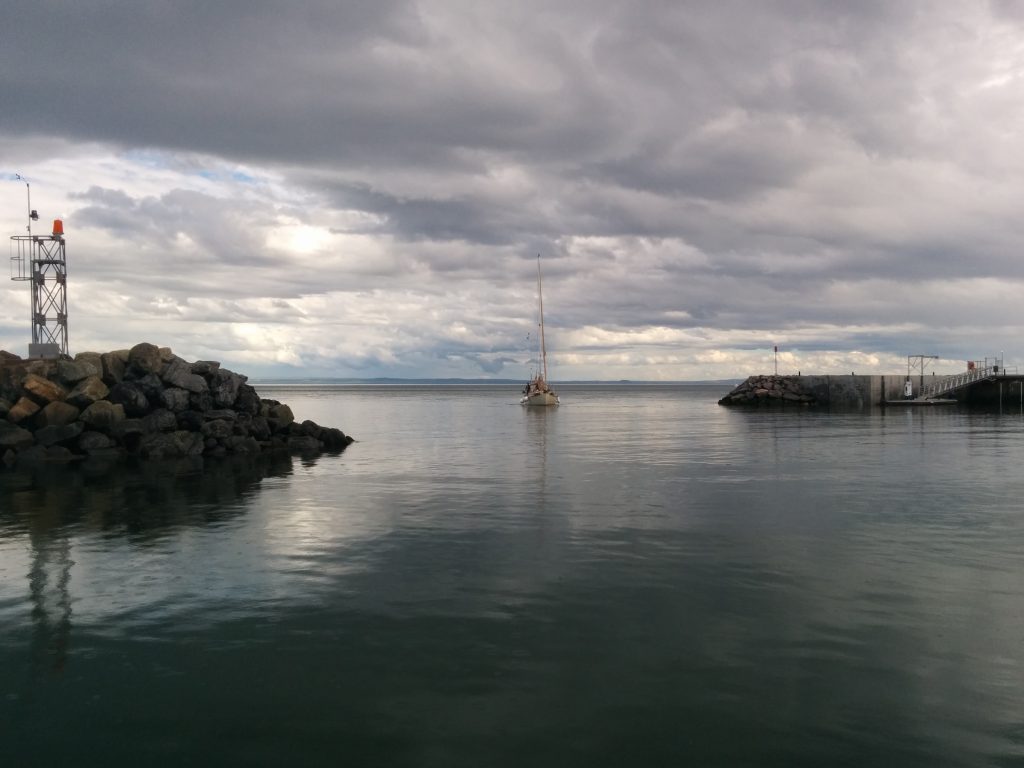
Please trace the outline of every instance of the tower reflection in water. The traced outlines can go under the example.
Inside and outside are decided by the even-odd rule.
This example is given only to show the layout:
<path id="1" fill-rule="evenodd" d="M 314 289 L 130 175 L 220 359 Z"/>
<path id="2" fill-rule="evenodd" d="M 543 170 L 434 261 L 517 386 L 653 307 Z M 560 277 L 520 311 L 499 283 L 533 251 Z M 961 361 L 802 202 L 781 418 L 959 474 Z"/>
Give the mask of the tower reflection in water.
<path id="1" fill-rule="evenodd" d="M 182 527 L 203 527 L 225 522 L 246 512 L 246 498 L 257 492 L 264 479 L 292 475 L 294 459 L 288 455 L 233 457 L 213 461 L 196 459 L 179 462 L 124 463 L 59 466 L 41 464 L 21 471 L 0 471 L 0 540 L 28 543 L 28 610 L 32 623 L 30 645 L 33 673 L 62 673 L 68 663 L 72 645 L 74 548 L 87 536 L 119 537 L 142 547 Z"/>

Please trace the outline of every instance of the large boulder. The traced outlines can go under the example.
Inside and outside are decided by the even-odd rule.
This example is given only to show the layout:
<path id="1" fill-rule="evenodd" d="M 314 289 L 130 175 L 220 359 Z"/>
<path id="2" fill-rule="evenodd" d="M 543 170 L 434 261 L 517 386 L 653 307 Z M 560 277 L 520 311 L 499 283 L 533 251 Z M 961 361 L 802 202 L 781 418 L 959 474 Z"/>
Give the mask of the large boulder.
<path id="1" fill-rule="evenodd" d="M 189 400 L 189 409 L 203 412 L 211 410 L 213 406 L 212 394 L 208 391 L 194 393 L 190 393 Z"/>
<path id="2" fill-rule="evenodd" d="M 220 363 L 216 361 L 197 361 L 191 364 L 192 372 L 199 375 L 209 375 L 220 369 Z"/>
<path id="3" fill-rule="evenodd" d="M 289 426 L 294 422 L 294 417 L 293 413 L 288 405 L 280 403 L 274 403 L 268 408 L 267 417 L 273 431 L 277 431 Z"/>
<path id="4" fill-rule="evenodd" d="M 246 377 L 240 375 L 224 369 L 220 369 L 210 375 L 210 387 L 213 397 L 214 406 L 225 408 L 233 405 L 242 384 L 246 382 Z"/>
<path id="5" fill-rule="evenodd" d="M 107 400 L 102 400 L 94 403 L 82 412 L 80 419 L 86 426 L 96 430 L 109 431 L 118 423 L 126 418 L 125 411 L 123 405 L 113 403 Z"/>
<path id="6" fill-rule="evenodd" d="M 102 363 L 98 366 L 91 360 L 83 359 L 77 360 L 59 360 L 57 364 L 57 376 L 67 385 L 72 386 L 84 379 L 91 376 L 99 376 L 102 371 Z"/>
<path id="7" fill-rule="evenodd" d="M 8 412 L 6 417 L 9 422 L 17 424 L 25 421 L 36 414 L 40 409 L 40 405 L 32 399 L 23 396 L 12 406 Z"/>
<path id="8" fill-rule="evenodd" d="M 79 408 L 85 408 L 98 400 L 106 399 L 110 390 L 98 375 L 92 375 L 79 381 L 66 398 L 67 402 Z"/>
<path id="9" fill-rule="evenodd" d="M 146 397 L 150 404 L 158 402 L 162 399 L 162 393 L 164 389 L 163 381 L 155 374 L 150 373 L 136 379 L 131 383 L 140 389 Z"/>
<path id="10" fill-rule="evenodd" d="M 114 447 L 115 443 L 113 439 L 107 435 L 103 433 L 95 431 L 85 431 L 78 437 L 77 444 L 79 449 L 83 452 L 88 454 L 97 451 L 109 448 Z"/>
<path id="11" fill-rule="evenodd" d="M 174 413 L 166 409 L 157 409 L 145 416 L 142 420 L 144 431 L 149 432 L 164 432 L 175 431 L 177 428 L 177 418 Z"/>
<path id="12" fill-rule="evenodd" d="M 4 452 L 8 449 L 19 451 L 33 445 L 34 441 L 33 435 L 29 430 L 19 427 L 8 422 L 0 421 L 0 453 Z"/>
<path id="13" fill-rule="evenodd" d="M 143 390 L 137 383 L 129 381 L 123 381 L 111 388 L 107 398 L 109 402 L 122 405 L 125 413 L 129 417 L 141 417 L 150 411 L 149 401 Z"/>
<path id="14" fill-rule="evenodd" d="M 188 410 L 190 401 L 190 394 L 187 390 L 176 387 L 167 387 L 161 394 L 159 403 L 171 411 L 177 413 Z"/>
<path id="15" fill-rule="evenodd" d="M 260 398 L 255 388 L 247 384 L 242 384 L 239 389 L 234 405 L 235 410 L 241 413 L 246 413 L 254 415 L 259 414 L 260 410 Z"/>
<path id="16" fill-rule="evenodd" d="M 122 381 L 124 378 L 127 366 L 129 354 L 129 350 L 118 350 L 110 352 L 101 355 L 102 368 L 102 377 L 105 384 L 112 386 Z"/>
<path id="17" fill-rule="evenodd" d="M 194 393 L 205 391 L 209 388 L 205 378 L 193 372 L 192 366 L 179 358 L 175 357 L 167 363 L 160 376 L 167 386 L 179 388 Z"/>
<path id="18" fill-rule="evenodd" d="M 216 439 L 222 439 L 231 436 L 233 432 L 232 424 L 226 420 L 217 419 L 204 422 L 201 431 L 204 437 L 212 437 Z"/>
<path id="19" fill-rule="evenodd" d="M 40 375 L 33 373 L 29 373 L 22 382 L 22 386 L 32 399 L 41 405 L 45 405 L 51 402 L 66 399 L 67 391 L 58 384 Z"/>
<path id="20" fill-rule="evenodd" d="M 68 402 L 55 401 L 47 405 L 36 415 L 35 422 L 38 427 L 44 428 L 50 426 L 62 426 L 77 421 L 82 409 Z"/>
<path id="21" fill-rule="evenodd" d="M 69 443 L 79 437 L 84 432 L 84 424 L 79 421 L 61 425 L 49 425 L 40 429 L 35 432 L 35 441 L 41 445 L 48 447 L 57 444 Z"/>
<path id="22" fill-rule="evenodd" d="M 160 374 L 164 364 L 158 347 L 152 344 L 143 342 L 136 345 L 129 350 L 128 358 L 129 368 L 137 378 L 149 373 Z"/>
<path id="23" fill-rule="evenodd" d="M 78 352 L 74 357 L 75 363 L 84 363 L 92 366 L 95 370 L 93 375 L 103 376 L 103 366 L 101 352 Z"/>
<path id="24" fill-rule="evenodd" d="M 169 433 L 151 433 L 143 436 L 139 447 L 140 454 L 149 458 L 170 458 L 202 455 L 204 443 L 202 435 L 192 432 L 181 430 Z"/>

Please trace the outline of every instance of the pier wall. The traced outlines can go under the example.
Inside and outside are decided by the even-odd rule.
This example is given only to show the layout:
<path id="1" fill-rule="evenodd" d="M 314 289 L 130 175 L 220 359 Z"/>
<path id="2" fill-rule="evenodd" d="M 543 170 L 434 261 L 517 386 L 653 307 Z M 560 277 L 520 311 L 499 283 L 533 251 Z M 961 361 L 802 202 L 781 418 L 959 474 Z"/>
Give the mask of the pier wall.
<path id="1" fill-rule="evenodd" d="M 888 399 L 903 399 L 906 375 L 850 375 L 823 375 L 792 377 L 802 380 L 801 388 L 809 391 L 819 403 L 836 406 L 853 407 L 863 407 L 883 404 Z M 920 381 L 912 378 L 913 396 L 916 397 L 920 391 Z"/>
<path id="2" fill-rule="evenodd" d="M 887 400 L 903 400 L 906 374 L 882 375 L 860 375 L 852 374 L 824 375 L 757 376 L 749 378 L 719 402 L 724 405 L 765 404 L 819 405 L 841 407 L 858 408 L 882 405 Z M 920 375 L 911 378 L 913 398 L 920 394 L 921 384 Z M 925 377 L 926 384 L 931 377 Z"/>

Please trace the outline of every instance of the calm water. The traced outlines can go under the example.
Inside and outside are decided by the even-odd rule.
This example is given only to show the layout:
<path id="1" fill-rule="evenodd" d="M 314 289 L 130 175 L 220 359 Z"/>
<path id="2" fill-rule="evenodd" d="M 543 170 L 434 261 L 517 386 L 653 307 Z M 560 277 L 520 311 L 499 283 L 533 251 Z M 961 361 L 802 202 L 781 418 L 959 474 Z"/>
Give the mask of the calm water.
<path id="1" fill-rule="evenodd" d="M 526 411 L 514 387 L 351 387 L 315 389 L 260 387 L 261 395 L 289 402 L 297 416 L 344 429 L 359 440 L 342 455 L 246 464 L 168 465 L 110 472 L 101 467 L 31 475 L 0 472 L 0 729 L 3 765 L 618 766 L 1022 765 L 1024 755 L 1024 416 L 935 409 L 841 413 L 735 411 L 715 405 L 723 387 L 563 387 L 561 408 Z"/>

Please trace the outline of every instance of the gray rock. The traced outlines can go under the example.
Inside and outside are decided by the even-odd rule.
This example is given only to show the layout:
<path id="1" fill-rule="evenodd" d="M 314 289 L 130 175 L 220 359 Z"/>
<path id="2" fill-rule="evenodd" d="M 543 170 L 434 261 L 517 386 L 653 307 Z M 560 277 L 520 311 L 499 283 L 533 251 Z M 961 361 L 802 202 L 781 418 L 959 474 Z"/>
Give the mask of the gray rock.
<path id="1" fill-rule="evenodd" d="M 98 375 L 91 375 L 79 381 L 72 391 L 67 395 L 67 402 L 79 408 L 85 408 L 98 400 L 102 400 L 108 396 L 110 390 Z"/>
<path id="2" fill-rule="evenodd" d="M 233 434 L 232 425 L 230 422 L 220 419 L 205 422 L 202 427 L 202 434 L 206 437 L 212 437 L 218 439 L 229 437 Z"/>
<path id="3" fill-rule="evenodd" d="M 5 418 L 7 415 L 11 407 L 11 403 L 7 400 L 3 398 L 0 398 L 0 418 Z"/>
<path id="4" fill-rule="evenodd" d="M 161 394 L 160 403 L 169 410 L 176 413 L 189 409 L 190 395 L 188 391 L 184 389 L 176 387 L 167 387 Z"/>
<path id="5" fill-rule="evenodd" d="M 188 410 L 177 413 L 178 428 L 181 430 L 196 432 L 200 432 L 205 421 L 203 412 Z"/>
<path id="6" fill-rule="evenodd" d="M 221 419 L 222 420 L 235 421 L 238 419 L 238 415 L 235 411 L 227 409 L 215 409 L 203 413 L 204 419 L 209 420 Z"/>
<path id="7" fill-rule="evenodd" d="M 145 432 L 166 432 L 175 431 L 178 425 L 176 415 L 168 409 L 158 409 L 145 416 L 142 420 L 143 428 Z"/>
<path id="8" fill-rule="evenodd" d="M 249 425 L 249 433 L 256 439 L 262 441 L 268 440 L 271 436 L 271 430 L 268 422 L 266 418 L 261 416 L 253 416 Z"/>
<path id="9" fill-rule="evenodd" d="M 129 368 L 134 371 L 136 376 L 140 377 L 148 373 L 159 374 L 162 370 L 164 363 L 161 357 L 159 348 L 152 344 L 143 342 L 136 345 L 129 350 L 128 359 Z"/>
<path id="10" fill-rule="evenodd" d="M 109 431 L 117 424 L 126 418 L 125 411 L 121 404 L 116 404 L 106 400 L 102 400 L 94 403 L 85 409 L 80 416 L 80 420 L 88 427 L 104 431 Z"/>
<path id="11" fill-rule="evenodd" d="M 294 422 L 294 417 L 289 405 L 278 403 L 270 407 L 268 414 L 268 419 L 273 432 L 288 426 Z"/>
<path id="12" fill-rule="evenodd" d="M 66 402 L 61 402 L 57 401 L 49 404 L 42 409 L 35 417 L 35 423 L 37 427 L 56 426 L 72 423 L 78 418 L 81 412 L 80 408 Z"/>
<path id="13" fill-rule="evenodd" d="M 103 368 L 102 377 L 105 384 L 112 386 L 120 382 L 124 379 L 129 354 L 129 350 L 120 350 L 101 354 L 101 360 Z"/>
<path id="14" fill-rule="evenodd" d="M 32 445 L 34 441 L 33 434 L 26 429 L 14 425 L 4 421 L 0 421 L 0 451 L 7 449 L 12 449 L 16 451 L 20 451 Z"/>
<path id="15" fill-rule="evenodd" d="M 160 377 L 155 374 L 149 373 L 135 379 L 132 383 L 140 389 L 150 403 L 159 401 L 162 397 L 162 393 L 164 389 L 164 385 Z"/>
<path id="16" fill-rule="evenodd" d="M 47 449 L 40 445 L 32 445 L 22 450 L 19 450 L 17 454 L 17 464 L 28 464 L 41 462 L 46 460 Z"/>
<path id="17" fill-rule="evenodd" d="M 99 376 L 102 369 L 97 367 L 90 361 L 79 361 L 59 360 L 57 364 L 57 375 L 60 380 L 69 385 L 73 385 L 82 380 L 90 376 Z"/>
<path id="18" fill-rule="evenodd" d="M 77 444 L 80 450 L 86 453 L 91 453 L 97 450 L 113 447 L 115 443 L 110 437 L 105 434 L 94 431 L 84 431 L 78 438 Z"/>
<path id="19" fill-rule="evenodd" d="M 225 408 L 233 405 L 241 386 L 246 380 L 243 376 L 224 369 L 220 369 L 210 377 L 210 388 L 213 395 L 214 406 Z"/>
<path id="20" fill-rule="evenodd" d="M 189 404 L 190 409 L 202 412 L 209 411 L 213 406 L 212 394 L 208 391 L 194 393 L 190 393 Z"/>
<path id="21" fill-rule="evenodd" d="M 149 402 L 141 387 L 130 381 L 122 381 L 111 388 L 107 398 L 109 402 L 122 405 L 126 415 L 130 417 L 142 417 L 150 410 Z"/>
<path id="22" fill-rule="evenodd" d="M 318 453 L 321 449 L 321 444 L 316 438 L 306 435 L 301 436 L 292 436 L 287 439 L 287 447 L 290 452 L 308 455 Z"/>
<path id="23" fill-rule="evenodd" d="M 191 364 L 192 372 L 199 375 L 209 375 L 220 369 L 220 363 L 216 361 L 197 361 Z"/>
<path id="24" fill-rule="evenodd" d="M 103 369 L 102 356 L 99 352 L 78 352 L 74 357 L 75 363 L 84 363 L 93 366 L 94 370 L 91 375 L 103 376 Z"/>
<path id="25" fill-rule="evenodd" d="M 184 431 L 178 431 L 171 434 L 181 456 L 196 456 L 202 454 L 204 446 L 204 441 L 202 436 L 196 433 Z"/>
<path id="26" fill-rule="evenodd" d="M 205 392 L 209 387 L 205 379 L 192 371 L 192 366 L 179 358 L 174 357 L 165 367 L 161 375 L 162 380 L 169 386 L 180 388 L 193 393 Z"/>
<path id="27" fill-rule="evenodd" d="M 255 389 L 251 386 L 247 384 L 242 384 L 239 389 L 234 405 L 235 410 L 241 413 L 246 413 L 254 415 L 258 414 L 260 410 L 260 399 Z"/>
<path id="28" fill-rule="evenodd" d="M 234 453 L 258 453 L 260 450 L 259 442 L 250 436 L 233 435 L 225 440 L 225 446 L 230 451 Z"/>
<path id="29" fill-rule="evenodd" d="M 60 445 L 52 445 L 47 448 L 45 454 L 45 461 L 52 462 L 67 462 L 77 459 L 76 455 L 67 447 Z"/>
<path id="30" fill-rule="evenodd" d="M 139 449 L 142 454 L 149 458 L 169 458 L 201 455 L 204 445 L 202 436 L 196 433 L 185 431 L 177 431 L 169 433 L 153 433 L 145 435 L 142 439 Z"/>
<path id="31" fill-rule="evenodd" d="M 49 447 L 58 444 L 71 442 L 80 436 L 84 430 L 84 425 L 81 421 L 67 424 L 46 426 L 36 431 L 34 435 L 35 441 L 41 445 Z"/>
<path id="32" fill-rule="evenodd" d="M 117 423 L 110 430 L 111 434 L 122 441 L 129 436 L 134 435 L 139 435 L 146 431 L 143 419 L 135 418 L 125 418 L 124 420 Z"/>

